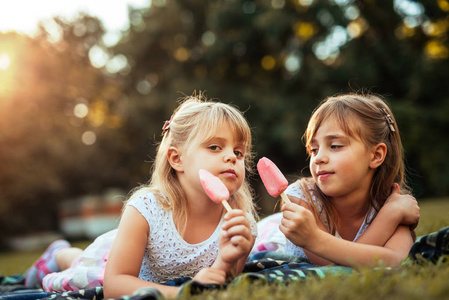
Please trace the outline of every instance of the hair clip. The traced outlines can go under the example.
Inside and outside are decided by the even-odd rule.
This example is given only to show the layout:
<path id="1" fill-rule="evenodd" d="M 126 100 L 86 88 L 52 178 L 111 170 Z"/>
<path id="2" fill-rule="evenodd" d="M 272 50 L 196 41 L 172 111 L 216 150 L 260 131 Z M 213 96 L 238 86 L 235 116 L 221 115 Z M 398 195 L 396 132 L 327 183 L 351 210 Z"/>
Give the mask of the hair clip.
<path id="1" fill-rule="evenodd" d="M 389 127 L 392 132 L 395 132 L 394 126 L 393 125 L 394 123 L 392 119 L 390 114 L 388 114 L 387 110 L 385 108 L 381 108 L 381 112 L 382 111 L 384 115 L 386 120 Z"/>
<path id="2" fill-rule="evenodd" d="M 162 135 L 164 135 L 168 130 L 169 132 L 171 122 L 172 122 L 174 115 L 172 115 L 170 119 L 171 120 L 166 120 L 163 125 L 162 130 Z"/>

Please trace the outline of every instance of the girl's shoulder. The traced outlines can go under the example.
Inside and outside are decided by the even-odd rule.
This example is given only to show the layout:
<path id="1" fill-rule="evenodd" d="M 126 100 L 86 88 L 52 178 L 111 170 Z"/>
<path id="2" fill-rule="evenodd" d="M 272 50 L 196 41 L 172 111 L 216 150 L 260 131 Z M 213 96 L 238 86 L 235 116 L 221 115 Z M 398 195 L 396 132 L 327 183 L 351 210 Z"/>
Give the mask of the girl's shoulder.
<path id="1" fill-rule="evenodd" d="M 306 202 L 309 198 L 310 199 L 315 202 L 316 202 L 317 197 L 314 193 L 314 183 L 307 179 L 298 179 L 298 180 L 290 184 L 287 188 L 285 192 L 287 195 L 295 197 L 300 199 Z"/>
<path id="2" fill-rule="evenodd" d="M 148 217 L 163 214 L 164 210 L 161 206 L 158 197 L 164 197 L 161 195 L 157 195 L 153 192 L 146 188 L 142 188 L 132 194 L 130 198 L 125 205 L 128 206 L 132 206 L 138 210 L 144 217 L 148 219 Z"/>

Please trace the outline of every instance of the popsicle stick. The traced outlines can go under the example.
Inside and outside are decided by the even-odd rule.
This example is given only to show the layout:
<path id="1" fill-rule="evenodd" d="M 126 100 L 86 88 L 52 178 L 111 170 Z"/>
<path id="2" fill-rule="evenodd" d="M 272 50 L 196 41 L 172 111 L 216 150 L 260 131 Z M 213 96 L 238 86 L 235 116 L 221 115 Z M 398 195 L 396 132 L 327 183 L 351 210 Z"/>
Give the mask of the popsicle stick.
<path id="1" fill-rule="evenodd" d="M 227 211 L 228 212 L 230 212 L 232 209 L 229 204 L 226 200 L 223 200 L 222 203 L 225 208 Z"/>
<path id="2" fill-rule="evenodd" d="M 283 191 L 280 195 L 281 195 L 281 197 L 284 201 L 285 202 L 289 204 L 291 203 L 291 202 L 287 196 Z"/>

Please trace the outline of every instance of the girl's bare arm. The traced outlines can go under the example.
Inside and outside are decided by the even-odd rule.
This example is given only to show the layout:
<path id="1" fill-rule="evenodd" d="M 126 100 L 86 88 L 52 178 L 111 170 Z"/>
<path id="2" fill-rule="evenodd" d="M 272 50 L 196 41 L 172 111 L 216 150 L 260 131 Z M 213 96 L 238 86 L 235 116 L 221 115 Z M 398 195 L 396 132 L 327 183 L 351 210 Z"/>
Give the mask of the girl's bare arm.
<path id="1" fill-rule="evenodd" d="M 111 249 L 105 271 L 104 282 L 104 294 L 105 298 L 118 298 L 126 295 L 130 295 L 135 291 L 143 287 L 155 287 L 167 297 L 175 297 L 179 288 L 149 282 L 138 278 L 149 234 L 149 227 L 144 217 L 133 206 L 127 206 L 122 216 L 119 226 L 117 234 Z"/>
<path id="2" fill-rule="evenodd" d="M 333 263 L 352 267 L 376 265 L 381 262 L 385 265 L 397 265 L 400 261 L 406 257 L 413 243 L 408 226 L 399 226 L 384 246 L 375 246 L 366 244 L 356 243 L 338 238 L 328 233 L 320 221 L 316 221 L 310 210 L 304 207 L 293 204 L 288 204 L 283 206 L 284 216 L 280 228 L 287 238 L 297 245 L 304 248 L 306 254 L 313 264 L 324 265 Z"/>

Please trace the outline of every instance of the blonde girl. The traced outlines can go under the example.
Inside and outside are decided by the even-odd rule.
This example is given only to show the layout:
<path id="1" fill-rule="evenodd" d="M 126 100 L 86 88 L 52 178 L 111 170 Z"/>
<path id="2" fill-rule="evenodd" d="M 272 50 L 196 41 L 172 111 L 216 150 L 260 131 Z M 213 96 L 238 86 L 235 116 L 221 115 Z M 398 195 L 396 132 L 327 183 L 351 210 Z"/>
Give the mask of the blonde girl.
<path id="1" fill-rule="evenodd" d="M 385 101 L 374 95 L 346 94 L 325 99 L 312 114 L 304 137 L 310 160 L 309 166 L 312 177 L 302 179 L 290 185 L 286 191 L 293 204 L 284 204 L 281 209 L 282 214 L 274 217 L 279 223 L 279 229 L 286 236 L 285 252 L 305 258 L 318 265 L 336 264 L 354 267 L 382 264 L 390 266 L 399 264 L 407 255 L 413 243 L 413 235 L 408 225 L 416 226 L 419 218 L 419 208 L 416 201 L 411 195 L 405 181 L 403 150 L 398 128 L 394 116 Z"/>
<path id="2" fill-rule="evenodd" d="M 251 131 L 242 113 L 231 105 L 208 101 L 201 94 L 182 101 L 170 120 L 164 124 L 162 140 L 158 148 L 149 184 L 134 191 L 127 202 L 117 231 L 99 238 L 79 256 L 68 270 L 47 275 L 42 281 L 46 290 L 63 290 L 73 284 L 77 288 L 84 288 L 94 285 L 103 285 L 105 298 L 116 298 L 131 294 L 140 288 L 151 287 L 157 288 L 166 296 L 175 296 L 179 288 L 162 284 L 178 277 L 190 277 L 202 283 L 224 283 L 227 278 L 239 274 L 254 242 L 256 233 L 251 189 L 244 177 L 251 165 Z M 198 173 L 200 169 L 205 169 L 220 178 L 231 194 L 229 202 L 233 210 L 225 214 L 222 205 L 209 200 L 201 185 Z M 86 257 L 86 251 L 99 258 L 95 264 Z M 64 248 L 51 255 L 57 256 L 70 248 Z M 83 284 L 76 285 L 77 278 L 83 278 Z M 92 266 L 89 271 L 85 271 L 88 264 Z"/>

